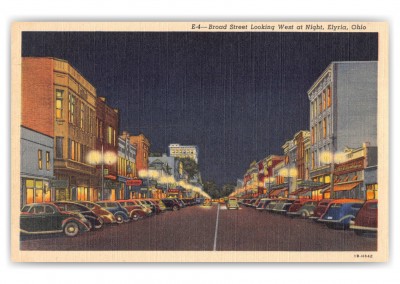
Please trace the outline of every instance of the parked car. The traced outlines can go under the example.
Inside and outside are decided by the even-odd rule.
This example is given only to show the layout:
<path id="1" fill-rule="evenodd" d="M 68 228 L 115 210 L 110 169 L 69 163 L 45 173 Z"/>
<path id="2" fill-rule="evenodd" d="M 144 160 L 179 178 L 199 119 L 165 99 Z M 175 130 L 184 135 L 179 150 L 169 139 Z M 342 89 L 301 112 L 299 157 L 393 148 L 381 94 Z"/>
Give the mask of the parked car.
<path id="1" fill-rule="evenodd" d="M 260 212 L 264 210 L 265 210 L 266 205 L 270 203 L 273 200 L 269 198 L 262 198 L 258 204 L 256 208 L 256 210 Z"/>
<path id="2" fill-rule="evenodd" d="M 293 213 L 293 216 L 298 216 L 303 218 L 307 218 L 313 214 L 315 209 L 318 204 L 318 202 L 314 200 L 308 200 L 310 201 L 306 201 L 298 211 Z M 289 212 L 288 213 L 289 215 Z"/>
<path id="3" fill-rule="evenodd" d="M 282 214 L 286 214 L 287 211 L 290 207 L 295 201 L 294 199 L 282 199 L 278 201 L 278 202 L 272 210 L 273 212 Z"/>
<path id="4" fill-rule="evenodd" d="M 326 211 L 318 221 L 325 223 L 327 227 L 331 228 L 335 228 L 348 229 L 350 222 L 357 214 L 363 205 L 364 201 L 356 199 L 334 199 L 328 206 Z"/>
<path id="5" fill-rule="evenodd" d="M 265 210 L 271 212 L 276 205 L 278 203 L 279 199 L 273 199 L 265 206 Z"/>
<path id="6" fill-rule="evenodd" d="M 159 207 L 160 206 L 158 206 L 150 201 L 151 200 L 145 199 L 141 199 L 141 203 L 142 201 L 143 203 L 148 205 L 151 209 L 153 213 L 157 214 L 161 213 L 161 211 Z"/>
<path id="7" fill-rule="evenodd" d="M 146 212 L 146 216 L 149 217 L 153 215 L 153 211 L 151 207 L 147 204 L 143 202 L 139 199 L 130 199 L 131 203 L 132 202 L 138 206 L 142 207 L 142 209 Z"/>
<path id="8" fill-rule="evenodd" d="M 122 205 L 115 201 L 99 201 L 95 203 L 97 204 L 114 214 L 115 217 L 118 224 L 120 224 L 124 222 L 130 222 L 128 221 L 130 220 L 129 213 Z"/>
<path id="9" fill-rule="evenodd" d="M 136 204 L 134 201 L 130 200 L 118 200 L 116 201 L 127 210 L 131 219 L 134 221 L 138 221 L 138 220 L 148 216 L 148 212 L 140 205 Z"/>
<path id="10" fill-rule="evenodd" d="M 244 205 L 247 207 L 253 207 L 253 205 L 256 201 L 258 199 L 250 199 L 249 202 L 248 202 Z"/>
<path id="11" fill-rule="evenodd" d="M 149 199 L 150 202 L 154 204 L 157 208 L 157 211 L 158 209 L 160 213 L 163 213 L 167 211 L 165 210 L 167 210 L 165 206 L 162 202 L 161 200 L 157 199 Z"/>
<path id="12" fill-rule="evenodd" d="M 61 201 L 59 202 L 54 202 L 55 205 L 59 207 L 62 211 L 75 212 L 82 214 L 90 223 L 92 228 L 98 229 L 102 228 L 102 227 L 104 223 L 103 219 L 98 216 L 98 215 L 94 213 L 87 207 L 81 204 L 75 203 L 73 202 Z"/>
<path id="13" fill-rule="evenodd" d="M 81 204 L 89 208 L 90 210 L 101 218 L 105 224 L 112 224 L 116 223 L 116 220 L 114 215 L 109 211 L 103 208 L 99 205 L 95 203 L 88 201 L 76 201 L 76 203 Z"/>
<path id="14" fill-rule="evenodd" d="M 350 220 L 350 229 L 354 230 L 357 235 L 362 235 L 368 233 L 376 233 L 378 225 L 378 200 L 367 200 L 357 214 L 354 220 Z"/>
<path id="15" fill-rule="evenodd" d="M 186 206 L 182 200 L 177 198 L 173 199 L 179 204 L 180 208 L 185 208 Z"/>
<path id="16" fill-rule="evenodd" d="M 52 203 L 32 203 L 24 206 L 21 211 L 20 218 L 20 230 L 22 234 L 38 234 L 59 233 L 63 232 L 66 236 L 73 237 L 82 232 L 90 231 L 91 227 L 90 222 L 80 213 L 64 211 L 54 204 Z"/>
<path id="17" fill-rule="evenodd" d="M 310 213 L 310 217 L 309 218 L 315 221 L 318 221 L 325 212 L 328 207 L 329 203 L 333 200 L 331 199 L 323 199 L 319 201 L 313 213 Z"/>
<path id="18" fill-rule="evenodd" d="M 293 202 L 293 203 L 288 209 L 286 213 L 287 215 L 291 217 L 298 216 L 298 212 L 307 201 L 310 201 L 307 199 L 298 199 Z"/>
<path id="19" fill-rule="evenodd" d="M 260 198 L 256 199 L 256 200 L 252 205 L 252 207 L 257 208 L 257 207 L 260 202 L 262 198 Z"/>
<path id="20" fill-rule="evenodd" d="M 205 199 L 204 204 L 203 202 L 203 206 L 212 206 L 212 202 L 211 199 Z"/>
<path id="21" fill-rule="evenodd" d="M 239 205 L 236 198 L 229 198 L 226 204 L 226 208 L 229 209 L 237 209 L 237 210 L 239 209 Z"/>
<path id="22" fill-rule="evenodd" d="M 176 211 L 180 210 L 180 208 L 181 208 L 179 204 L 176 200 L 172 199 L 162 199 L 162 201 L 165 205 L 168 211 L 169 210 Z"/>

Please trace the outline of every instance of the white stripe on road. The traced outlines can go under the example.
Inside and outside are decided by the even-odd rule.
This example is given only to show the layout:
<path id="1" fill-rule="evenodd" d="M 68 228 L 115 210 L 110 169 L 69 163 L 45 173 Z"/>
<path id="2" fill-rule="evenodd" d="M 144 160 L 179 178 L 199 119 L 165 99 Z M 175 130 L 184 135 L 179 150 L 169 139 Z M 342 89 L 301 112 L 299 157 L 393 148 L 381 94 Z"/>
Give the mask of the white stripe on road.
<path id="1" fill-rule="evenodd" d="M 215 233 L 214 242 L 213 251 L 216 251 L 217 238 L 218 228 L 219 214 L 220 204 L 218 204 L 217 214 L 216 221 Z"/>

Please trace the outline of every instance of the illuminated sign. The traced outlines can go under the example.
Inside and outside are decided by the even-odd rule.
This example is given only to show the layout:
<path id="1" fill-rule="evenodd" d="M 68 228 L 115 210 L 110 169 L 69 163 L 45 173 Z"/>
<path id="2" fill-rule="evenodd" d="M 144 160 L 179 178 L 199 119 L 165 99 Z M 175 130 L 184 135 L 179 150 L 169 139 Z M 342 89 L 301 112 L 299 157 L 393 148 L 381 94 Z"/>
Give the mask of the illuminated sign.
<path id="1" fill-rule="evenodd" d="M 127 186 L 141 186 L 143 183 L 144 182 L 140 179 L 134 179 L 130 180 L 127 180 L 126 183 Z"/>

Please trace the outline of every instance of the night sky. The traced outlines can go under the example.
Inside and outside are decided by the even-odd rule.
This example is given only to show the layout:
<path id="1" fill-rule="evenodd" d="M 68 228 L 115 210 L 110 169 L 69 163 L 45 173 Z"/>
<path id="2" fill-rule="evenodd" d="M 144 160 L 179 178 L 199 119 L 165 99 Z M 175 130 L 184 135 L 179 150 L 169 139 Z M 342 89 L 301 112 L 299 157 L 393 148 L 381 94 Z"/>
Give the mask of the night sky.
<path id="1" fill-rule="evenodd" d="M 261 159 L 270 154 L 282 154 L 281 146 L 298 131 L 309 129 L 309 109 L 307 91 L 331 61 L 354 61 L 377 60 L 378 38 L 376 33 L 238 33 L 166 32 L 162 33 L 152 32 L 23 32 L 22 56 L 47 56 L 68 60 L 97 90 L 97 95 L 106 97 L 109 105 L 120 110 L 120 131 L 126 130 L 135 135 L 142 133 L 148 137 L 151 143 L 151 152 L 167 152 L 169 143 L 179 143 L 185 145 L 198 145 L 200 150 L 199 163 L 204 181 L 213 180 L 220 184 L 231 182 L 236 183 L 236 178 L 241 178 L 252 161 Z"/>

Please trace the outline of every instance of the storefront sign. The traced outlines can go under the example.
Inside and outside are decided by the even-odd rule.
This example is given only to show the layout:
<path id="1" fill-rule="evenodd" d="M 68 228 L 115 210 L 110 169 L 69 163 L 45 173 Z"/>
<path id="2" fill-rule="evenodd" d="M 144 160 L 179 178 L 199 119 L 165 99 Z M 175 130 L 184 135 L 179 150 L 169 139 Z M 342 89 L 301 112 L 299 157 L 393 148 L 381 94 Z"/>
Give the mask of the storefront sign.
<path id="1" fill-rule="evenodd" d="M 149 189 L 147 188 L 143 188 L 143 187 L 139 190 L 143 191 L 147 191 Z"/>
<path id="2" fill-rule="evenodd" d="M 344 163 L 336 165 L 335 164 L 335 169 L 334 173 L 335 175 L 339 175 L 348 173 L 353 172 L 360 171 L 364 169 L 364 157 Z"/>
<path id="3" fill-rule="evenodd" d="M 50 187 L 55 188 L 68 188 L 69 185 L 68 180 L 50 180 Z"/>
<path id="4" fill-rule="evenodd" d="M 130 180 L 127 180 L 126 183 L 127 186 L 141 186 L 143 183 L 144 182 L 140 179 L 134 179 Z"/>

